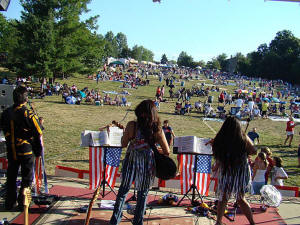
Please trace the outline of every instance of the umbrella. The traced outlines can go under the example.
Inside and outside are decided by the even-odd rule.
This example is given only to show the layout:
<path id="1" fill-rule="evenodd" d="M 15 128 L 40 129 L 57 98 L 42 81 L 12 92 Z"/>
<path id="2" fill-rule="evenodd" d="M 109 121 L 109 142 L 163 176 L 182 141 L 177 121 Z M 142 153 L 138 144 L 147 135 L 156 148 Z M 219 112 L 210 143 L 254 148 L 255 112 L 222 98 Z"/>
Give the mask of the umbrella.
<path id="1" fill-rule="evenodd" d="M 279 103 L 280 101 L 278 98 L 272 97 L 272 101 L 276 103 Z"/>
<path id="2" fill-rule="evenodd" d="M 282 104 L 286 104 L 286 102 L 284 101 L 279 102 Z"/>
<path id="3" fill-rule="evenodd" d="M 268 98 L 263 98 L 262 100 L 270 102 L 270 99 Z"/>
<path id="4" fill-rule="evenodd" d="M 75 104 L 76 102 L 76 98 L 73 96 L 68 96 L 66 99 L 66 103 L 69 104 Z"/>

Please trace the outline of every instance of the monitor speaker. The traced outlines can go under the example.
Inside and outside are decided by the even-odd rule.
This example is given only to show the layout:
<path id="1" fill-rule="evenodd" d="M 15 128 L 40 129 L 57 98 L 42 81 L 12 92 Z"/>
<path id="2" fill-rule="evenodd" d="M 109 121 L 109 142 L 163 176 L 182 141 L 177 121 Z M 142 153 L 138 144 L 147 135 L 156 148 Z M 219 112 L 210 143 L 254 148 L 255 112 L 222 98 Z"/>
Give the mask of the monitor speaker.
<path id="1" fill-rule="evenodd" d="M 0 0 L 0 11 L 6 11 L 7 10 L 10 3 L 10 0 Z"/>

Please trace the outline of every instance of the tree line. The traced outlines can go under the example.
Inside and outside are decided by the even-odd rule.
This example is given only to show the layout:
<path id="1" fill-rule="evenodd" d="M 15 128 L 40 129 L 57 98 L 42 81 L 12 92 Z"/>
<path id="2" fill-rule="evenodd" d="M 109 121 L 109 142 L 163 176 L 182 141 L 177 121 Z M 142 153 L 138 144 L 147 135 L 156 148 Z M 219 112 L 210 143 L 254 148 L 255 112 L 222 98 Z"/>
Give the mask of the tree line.
<path id="1" fill-rule="evenodd" d="M 8 20 L 0 13 L 0 58 L 2 65 L 22 76 L 48 77 L 52 78 L 69 76 L 75 73 L 84 74 L 94 73 L 104 64 L 107 57 L 124 58 L 130 57 L 140 61 L 153 61 L 154 55 L 152 51 L 142 46 L 135 45 L 131 48 L 128 47 L 126 35 L 120 32 L 115 35 L 111 30 L 104 35 L 96 33 L 98 27 L 97 23 L 99 16 L 94 16 L 83 21 L 79 18 L 89 11 L 87 7 L 91 0 L 20 0 L 23 9 L 19 20 Z M 183 50 L 179 55 L 177 61 L 168 60 L 166 54 L 163 54 L 160 62 L 164 64 L 171 63 L 193 68 L 198 66 L 213 69 L 238 73 L 253 77 L 259 77 L 271 79 L 281 79 L 300 84 L 300 39 L 294 36 L 291 31 L 284 30 L 277 33 L 275 37 L 269 44 L 262 44 L 254 51 L 246 55 L 239 53 L 229 58 L 225 53 L 219 55 L 206 62 L 202 60 L 196 61 Z M 3 54 L 5 59 L 3 63 Z"/>
<path id="2" fill-rule="evenodd" d="M 21 0 L 21 4 L 23 8 L 20 19 L 8 20 L 0 13 L 0 53 L 5 54 L 5 60 L 2 64 L 19 75 L 24 76 L 47 77 L 52 78 L 69 76 L 75 73 L 84 74 L 88 74 L 96 72 L 104 64 L 107 57 L 130 57 L 138 60 L 153 61 L 154 53 L 148 49 L 142 46 L 135 45 L 131 48 L 128 47 L 126 35 L 120 32 L 114 35 L 112 31 L 107 32 L 105 35 L 97 34 L 96 30 L 98 29 L 97 22 L 99 16 L 95 16 L 82 21 L 79 17 L 89 11 L 87 7 L 91 0 Z"/>
<path id="3" fill-rule="evenodd" d="M 219 55 L 213 58 L 205 64 L 204 61 L 195 62 L 192 57 L 185 52 L 181 52 L 178 58 L 177 62 L 179 66 L 183 66 L 194 67 L 199 66 L 211 69 L 217 69 L 223 71 L 238 73 L 244 75 L 251 77 L 258 77 L 270 79 L 279 79 L 291 82 L 296 84 L 300 84 L 300 39 L 294 36 L 291 31 L 283 30 L 284 31 L 279 31 L 269 45 L 265 44 L 261 44 L 256 51 L 251 52 L 246 55 L 239 53 L 229 58 L 225 53 Z M 165 57 L 161 57 L 165 59 Z"/>

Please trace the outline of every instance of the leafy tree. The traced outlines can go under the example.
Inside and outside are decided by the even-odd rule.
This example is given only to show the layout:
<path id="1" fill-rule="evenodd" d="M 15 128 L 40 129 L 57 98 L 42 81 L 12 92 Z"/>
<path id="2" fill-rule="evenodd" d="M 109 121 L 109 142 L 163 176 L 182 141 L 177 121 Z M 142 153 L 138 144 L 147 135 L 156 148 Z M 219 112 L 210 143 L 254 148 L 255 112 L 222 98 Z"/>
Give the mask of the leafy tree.
<path id="1" fill-rule="evenodd" d="M 162 63 L 160 64 L 167 64 L 168 62 L 168 60 L 166 54 L 163 54 L 160 62 Z"/>
<path id="2" fill-rule="evenodd" d="M 22 12 L 21 20 L 18 24 L 17 28 L 22 35 L 19 47 L 23 58 L 23 65 L 18 70 L 19 73 L 25 76 L 32 75 L 39 77 L 52 77 L 53 73 L 51 67 L 53 64 L 54 40 L 54 0 L 43 1 L 27 0 L 20 0 L 24 10 Z"/>
<path id="3" fill-rule="evenodd" d="M 116 34 L 115 40 L 117 45 L 118 57 L 122 57 L 122 53 L 126 55 L 127 54 L 125 54 L 128 49 L 127 39 L 126 35 L 120 32 Z M 123 53 L 123 49 L 125 49 L 124 51 Z"/>
<path id="4" fill-rule="evenodd" d="M 221 66 L 219 62 L 216 58 L 212 58 L 212 60 L 207 62 L 206 67 L 210 69 L 216 69 L 220 70 L 221 68 Z"/>
<path id="5" fill-rule="evenodd" d="M 135 45 L 134 47 L 133 45 L 132 52 L 132 57 L 137 60 L 140 61 L 151 61 L 152 63 L 154 55 L 153 52 L 147 49 L 142 46 Z"/>
<path id="6" fill-rule="evenodd" d="M 178 60 L 177 58 L 177 62 L 178 66 L 193 67 L 194 67 L 194 62 L 192 56 L 189 56 L 186 52 L 182 51 L 179 55 Z"/>
<path id="7" fill-rule="evenodd" d="M 19 36 L 17 28 L 16 30 L 17 21 L 15 20 L 7 20 L 1 13 L 0 16 L 0 52 L 7 54 L 6 63 L 3 65 L 13 70 L 15 69 L 15 65 L 19 64 L 22 60 L 16 52 L 18 50 L 19 44 Z"/>
<path id="8" fill-rule="evenodd" d="M 221 54 L 216 58 L 220 65 L 222 71 L 226 71 L 227 67 L 227 55 L 224 53 Z"/>

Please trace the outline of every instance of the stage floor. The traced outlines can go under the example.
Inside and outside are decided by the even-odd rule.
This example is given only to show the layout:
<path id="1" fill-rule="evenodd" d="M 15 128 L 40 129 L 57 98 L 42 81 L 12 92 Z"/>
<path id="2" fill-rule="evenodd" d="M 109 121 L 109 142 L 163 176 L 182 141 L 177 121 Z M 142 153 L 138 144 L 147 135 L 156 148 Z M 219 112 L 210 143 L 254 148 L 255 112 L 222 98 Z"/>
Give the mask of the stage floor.
<path id="1" fill-rule="evenodd" d="M 50 194 L 59 196 L 61 198 L 49 209 L 43 207 L 31 206 L 29 220 L 31 224 L 83 224 L 87 213 L 79 213 L 78 209 L 84 205 L 88 205 L 94 191 L 89 190 L 87 183 L 81 180 L 58 178 L 53 177 L 49 179 L 50 189 Z M 147 209 L 144 219 L 144 224 L 155 225 L 162 224 L 160 225 L 169 224 L 175 225 L 190 224 L 212 225 L 216 222 L 214 220 L 206 217 L 199 217 L 187 211 L 187 206 L 191 203 L 187 198 L 183 201 L 180 207 L 158 205 L 157 200 L 162 196 L 168 193 L 167 191 L 150 191 L 148 199 L 148 205 L 152 207 Z M 300 224 L 300 216 L 289 216 L 288 212 L 297 211 L 293 214 L 299 215 L 298 210 L 300 206 L 299 202 L 289 204 L 285 201 L 284 206 L 291 206 L 285 210 L 286 223 L 279 214 L 277 208 L 268 208 L 267 212 L 261 212 L 259 203 L 252 201 L 251 206 L 254 212 L 254 218 L 257 224 L 269 225 Z M 109 220 L 112 214 L 112 210 L 104 210 L 99 208 L 100 198 L 94 204 L 91 216 L 90 224 L 109 224 Z M 11 224 L 23 224 L 23 213 L 6 212 L 0 209 L 0 220 L 4 217 L 8 217 Z M 249 224 L 245 216 L 238 211 L 235 221 L 230 221 L 225 217 L 222 222 L 229 225 L 244 225 Z M 124 210 L 124 215 L 121 224 L 130 224 L 133 217 Z M 105 196 L 104 200 L 115 200 L 115 195 L 111 193 Z M 213 202 L 214 197 L 204 197 L 204 202 Z M 133 195 L 130 192 L 127 198 Z"/>

